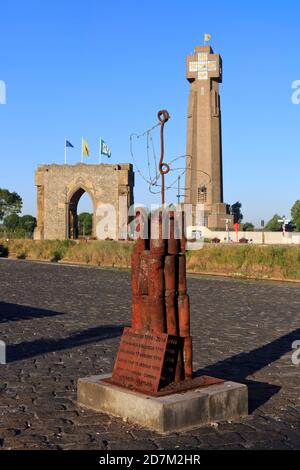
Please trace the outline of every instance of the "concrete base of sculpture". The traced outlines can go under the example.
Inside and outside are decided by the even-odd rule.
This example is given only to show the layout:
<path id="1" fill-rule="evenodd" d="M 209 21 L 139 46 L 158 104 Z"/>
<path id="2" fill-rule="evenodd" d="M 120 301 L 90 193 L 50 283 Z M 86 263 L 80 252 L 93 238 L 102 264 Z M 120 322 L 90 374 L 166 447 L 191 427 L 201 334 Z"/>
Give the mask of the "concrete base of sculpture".
<path id="1" fill-rule="evenodd" d="M 156 397 L 133 391 L 102 381 L 110 378 L 112 374 L 107 374 L 78 379 L 77 399 L 79 405 L 96 411 L 110 414 L 162 434 L 166 434 L 186 430 L 216 422 L 238 419 L 248 414 L 248 391 L 246 385 L 228 381 L 206 387 L 197 388 L 180 393 L 175 393 L 164 396 Z"/>

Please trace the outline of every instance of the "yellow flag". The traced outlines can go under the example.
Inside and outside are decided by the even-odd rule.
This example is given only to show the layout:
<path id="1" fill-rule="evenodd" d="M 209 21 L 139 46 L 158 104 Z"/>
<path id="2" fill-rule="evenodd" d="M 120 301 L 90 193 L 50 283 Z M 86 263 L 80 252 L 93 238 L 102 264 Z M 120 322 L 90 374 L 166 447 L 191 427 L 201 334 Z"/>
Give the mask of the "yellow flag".
<path id="1" fill-rule="evenodd" d="M 207 42 L 211 40 L 211 35 L 207 33 L 205 33 L 204 36 L 204 42 Z"/>
<path id="2" fill-rule="evenodd" d="M 90 153 L 89 152 L 89 148 L 88 144 L 84 138 L 82 138 L 82 155 L 86 156 L 88 157 Z"/>

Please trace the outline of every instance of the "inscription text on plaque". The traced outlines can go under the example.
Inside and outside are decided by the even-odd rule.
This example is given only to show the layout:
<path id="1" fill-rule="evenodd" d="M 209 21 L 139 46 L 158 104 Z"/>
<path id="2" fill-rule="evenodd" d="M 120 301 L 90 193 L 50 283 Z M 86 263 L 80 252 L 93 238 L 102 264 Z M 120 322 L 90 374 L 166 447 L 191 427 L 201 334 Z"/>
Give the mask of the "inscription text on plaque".
<path id="1" fill-rule="evenodd" d="M 178 338 L 164 333 L 159 333 L 145 332 L 126 327 L 123 333 L 119 350 L 112 377 L 112 382 L 132 389 L 150 393 L 156 393 L 161 387 L 166 385 L 174 380 L 178 353 Z"/>

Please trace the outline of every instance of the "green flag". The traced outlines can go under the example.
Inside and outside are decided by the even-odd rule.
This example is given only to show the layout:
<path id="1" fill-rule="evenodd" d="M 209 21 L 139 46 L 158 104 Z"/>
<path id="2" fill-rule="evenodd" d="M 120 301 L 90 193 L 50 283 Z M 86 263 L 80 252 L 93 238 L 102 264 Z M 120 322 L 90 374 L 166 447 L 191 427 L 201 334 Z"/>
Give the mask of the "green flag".
<path id="1" fill-rule="evenodd" d="M 112 153 L 108 146 L 103 139 L 100 139 L 100 155 L 103 155 L 108 157 L 109 158 L 111 157 Z"/>

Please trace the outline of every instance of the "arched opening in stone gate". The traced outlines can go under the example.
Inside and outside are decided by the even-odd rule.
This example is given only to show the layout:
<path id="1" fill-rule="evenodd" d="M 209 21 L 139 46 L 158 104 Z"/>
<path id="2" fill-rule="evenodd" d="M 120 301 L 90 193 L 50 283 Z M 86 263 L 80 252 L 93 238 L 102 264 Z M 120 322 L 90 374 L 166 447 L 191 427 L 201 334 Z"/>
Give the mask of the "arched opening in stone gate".
<path id="1" fill-rule="evenodd" d="M 74 192 L 69 201 L 68 220 L 68 233 L 70 239 L 77 239 L 83 237 L 94 236 L 94 228 L 95 210 L 92 198 L 90 194 L 84 188 L 80 187 Z"/>

